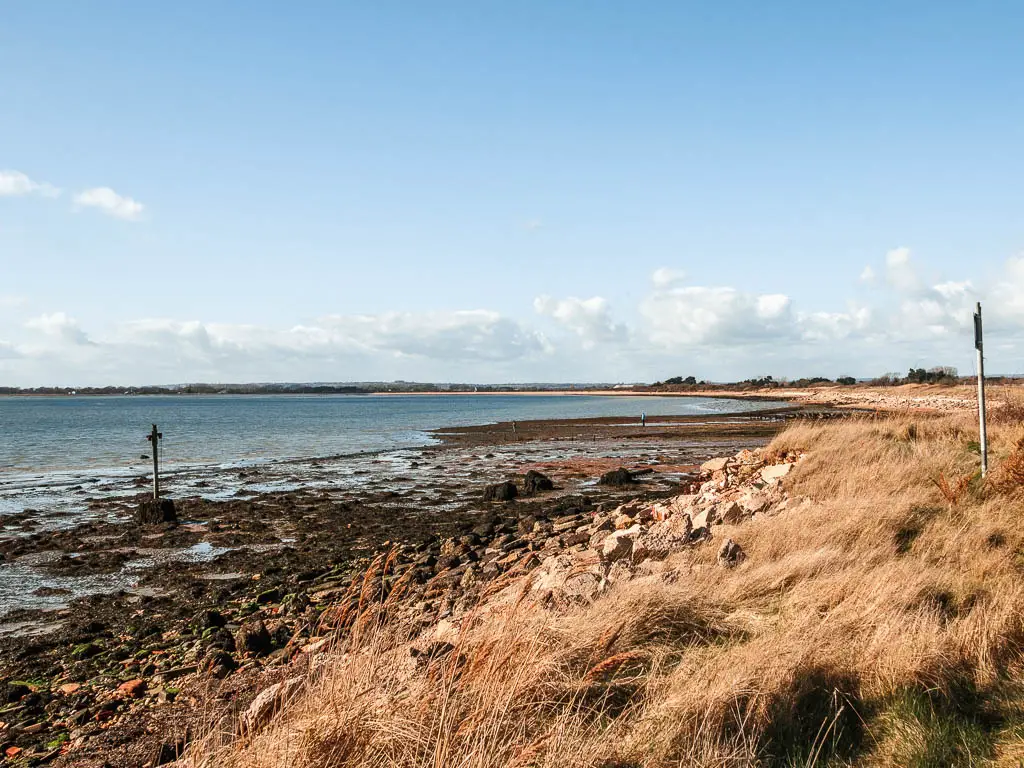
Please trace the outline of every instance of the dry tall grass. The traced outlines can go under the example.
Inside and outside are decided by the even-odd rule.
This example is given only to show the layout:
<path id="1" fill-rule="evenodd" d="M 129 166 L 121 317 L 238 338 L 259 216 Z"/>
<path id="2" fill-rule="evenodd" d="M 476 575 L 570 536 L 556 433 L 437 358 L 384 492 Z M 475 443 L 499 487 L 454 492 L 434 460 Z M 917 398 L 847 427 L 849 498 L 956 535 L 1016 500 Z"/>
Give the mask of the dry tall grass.
<path id="1" fill-rule="evenodd" d="M 194 756 L 195 761 L 241 768 L 384 766 L 450 768 L 614 766 L 1013 765 L 1024 758 L 1024 519 L 1022 424 L 1006 420 L 992 429 L 992 481 L 978 479 L 973 419 L 964 414 L 931 418 L 900 417 L 793 426 L 769 449 L 811 451 L 785 482 L 794 498 L 804 499 L 779 515 L 724 529 L 748 553 L 744 564 L 727 570 L 716 565 L 713 543 L 675 556 L 658 572 L 618 585 L 592 605 L 555 613 L 520 598 L 492 604 L 464 622 L 448 653 L 411 657 L 401 623 L 375 620 L 325 662 L 315 685 L 260 735 Z"/>

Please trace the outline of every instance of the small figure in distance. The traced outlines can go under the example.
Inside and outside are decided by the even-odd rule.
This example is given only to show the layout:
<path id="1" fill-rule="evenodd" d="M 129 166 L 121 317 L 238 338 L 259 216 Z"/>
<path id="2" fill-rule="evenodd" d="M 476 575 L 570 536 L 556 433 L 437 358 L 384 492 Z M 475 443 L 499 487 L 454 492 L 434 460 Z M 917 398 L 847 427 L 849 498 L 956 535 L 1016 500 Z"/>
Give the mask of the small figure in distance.
<path id="1" fill-rule="evenodd" d="M 641 422 L 642 426 L 646 427 L 646 413 L 642 411 L 641 418 Z"/>

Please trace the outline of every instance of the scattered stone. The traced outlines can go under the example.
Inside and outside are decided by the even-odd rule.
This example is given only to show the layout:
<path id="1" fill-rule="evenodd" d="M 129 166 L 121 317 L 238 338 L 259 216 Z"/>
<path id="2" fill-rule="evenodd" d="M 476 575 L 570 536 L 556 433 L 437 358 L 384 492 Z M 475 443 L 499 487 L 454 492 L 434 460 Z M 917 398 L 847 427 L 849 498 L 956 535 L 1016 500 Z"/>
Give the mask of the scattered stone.
<path id="1" fill-rule="evenodd" d="M 127 698 L 139 698 L 145 691 L 147 686 L 145 680 L 137 678 L 120 684 L 117 689 L 118 693 Z"/>
<path id="2" fill-rule="evenodd" d="M 5 703 L 15 703 L 31 693 L 31 689 L 27 686 L 21 683 L 10 682 L 6 684 L 3 697 Z"/>
<path id="3" fill-rule="evenodd" d="M 243 732 L 251 735 L 264 726 L 271 718 L 276 711 L 287 702 L 301 685 L 301 678 L 293 677 L 283 682 L 272 685 L 258 694 L 242 717 L 241 725 Z"/>
<path id="4" fill-rule="evenodd" d="M 701 465 L 701 470 L 703 473 L 710 474 L 724 470 L 730 462 L 728 457 L 712 458 Z"/>
<path id="5" fill-rule="evenodd" d="M 698 512 L 691 517 L 693 529 L 704 528 L 710 528 L 717 520 L 715 507 L 709 507 Z"/>
<path id="6" fill-rule="evenodd" d="M 766 466 L 762 468 L 760 473 L 763 480 L 770 482 L 774 480 L 778 480 L 784 477 L 789 473 L 793 466 L 790 462 L 783 464 L 779 464 Z"/>
<path id="7" fill-rule="evenodd" d="M 642 530 L 640 525 L 635 525 L 630 528 L 612 532 L 604 539 L 601 545 L 602 559 L 609 563 L 629 556 L 632 551 L 634 541 L 640 534 Z"/>
<path id="8" fill-rule="evenodd" d="M 239 652 L 244 652 L 256 655 L 264 655 L 270 652 L 272 645 L 271 638 L 267 629 L 262 620 L 257 619 L 242 625 L 234 637 L 236 648 Z"/>
<path id="9" fill-rule="evenodd" d="M 747 557 L 740 546 L 729 537 L 723 543 L 718 553 L 718 563 L 724 567 L 732 567 L 743 561 Z"/>
<path id="10" fill-rule="evenodd" d="M 160 500 L 150 499 L 142 501 L 136 509 L 136 519 L 139 524 L 145 525 L 169 523 L 177 523 L 177 516 L 174 500 L 165 498 Z"/>
<path id="11" fill-rule="evenodd" d="M 734 525 L 740 523 L 743 518 L 743 509 L 734 501 L 721 503 L 716 510 L 716 519 L 725 524 Z"/>
<path id="12" fill-rule="evenodd" d="M 633 473 L 624 468 L 620 468 L 604 473 L 599 480 L 599 484 L 604 485 L 619 486 L 630 485 L 636 483 Z"/>
<path id="13" fill-rule="evenodd" d="M 510 501 L 514 499 L 518 496 L 518 490 L 515 484 L 509 481 L 489 485 L 485 488 L 483 501 Z"/>
<path id="14" fill-rule="evenodd" d="M 589 547 L 596 550 L 600 550 L 605 539 L 611 534 L 611 529 L 603 528 L 594 532 L 589 538 Z"/>
<path id="15" fill-rule="evenodd" d="M 633 559 L 638 562 L 651 558 L 662 559 L 674 552 L 682 550 L 691 543 L 692 524 L 689 516 L 685 514 L 677 514 L 667 520 L 652 526 L 640 535 L 634 542 Z"/>
<path id="16" fill-rule="evenodd" d="M 629 528 L 634 525 L 636 521 L 632 516 L 625 514 L 621 514 L 616 517 L 613 524 L 616 530 L 623 530 Z"/>
<path id="17" fill-rule="evenodd" d="M 548 476 L 534 470 L 529 470 L 526 474 L 524 480 L 524 490 L 525 494 L 530 495 L 550 491 L 554 489 L 554 484 Z"/>

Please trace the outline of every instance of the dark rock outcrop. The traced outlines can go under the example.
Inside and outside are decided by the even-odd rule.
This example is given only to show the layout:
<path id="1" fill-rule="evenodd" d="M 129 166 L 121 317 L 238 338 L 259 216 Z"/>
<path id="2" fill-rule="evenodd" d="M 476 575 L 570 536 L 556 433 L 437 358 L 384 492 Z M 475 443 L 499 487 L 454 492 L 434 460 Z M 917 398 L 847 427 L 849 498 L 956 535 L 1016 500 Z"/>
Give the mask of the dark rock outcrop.
<path id="1" fill-rule="evenodd" d="M 604 485 L 619 486 L 630 485 L 636 482 L 633 472 L 621 467 L 617 469 L 606 473 L 600 477 L 599 484 Z"/>
<path id="2" fill-rule="evenodd" d="M 543 492 L 554 490 L 554 485 L 551 479 L 547 476 L 534 470 L 529 470 L 526 474 L 524 480 L 524 491 L 526 495 L 532 495 Z"/>
<path id="3" fill-rule="evenodd" d="M 518 495 L 518 490 L 515 484 L 509 481 L 504 482 L 486 486 L 484 493 L 484 501 L 509 501 L 515 499 Z"/>
<path id="4" fill-rule="evenodd" d="M 272 643 L 270 635 L 262 620 L 256 620 L 242 625 L 237 632 L 234 639 L 238 651 L 261 655 L 269 653 L 272 648 Z"/>
<path id="5" fill-rule="evenodd" d="M 170 523 L 177 523 L 177 517 L 174 500 L 166 499 L 148 499 L 140 503 L 136 511 L 137 522 L 144 525 Z"/>

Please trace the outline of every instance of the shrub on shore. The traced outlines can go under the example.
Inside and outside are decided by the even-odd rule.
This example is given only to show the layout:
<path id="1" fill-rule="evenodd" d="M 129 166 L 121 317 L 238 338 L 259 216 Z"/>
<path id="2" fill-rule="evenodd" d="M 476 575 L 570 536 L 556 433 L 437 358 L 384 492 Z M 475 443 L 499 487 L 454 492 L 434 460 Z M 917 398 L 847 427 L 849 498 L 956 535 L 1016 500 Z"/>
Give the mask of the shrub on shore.
<path id="1" fill-rule="evenodd" d="M 807 501 L 732 531 L 748 557 L 736 568 L 716 564 L 717 542 L 672 555 L 653 577 L 622 581 L 593 603 L 555 610 L 522 599 L 485 603 L 430 654 L 409 655 L 410 628 L 381 607 L 368 607 L 317 672 L 306 693 L 292 700 L 266 731 L 192 754 L 195 764 L 259 768 L 286 766 L 530 766 L 545 767 L 890 765 L 894 766 L 1017 765 L 1024 756 L 1024 464 L 1021 457 L 1024 422 L 1003 420 L 990 433 L 993 472 L 984 483 L 977 475 L 976 431 L 971 415 L 859 418 L 837 423 L 800 423 L 778 436 L 768 451 L 809 453 L 786 481 L 790 495 Z"/>

